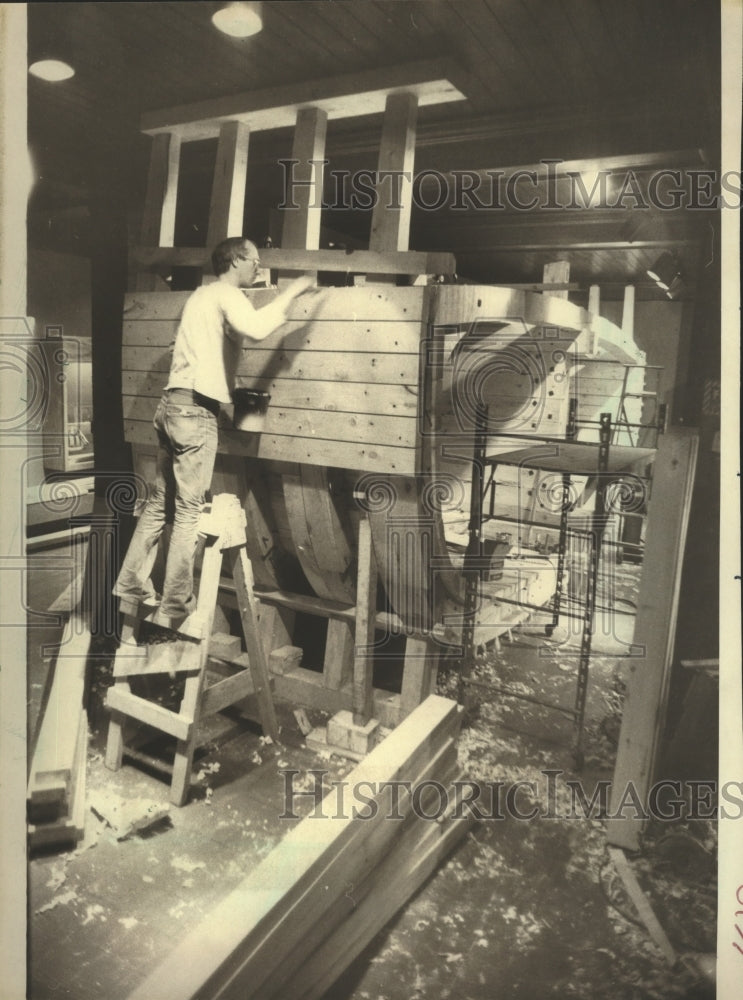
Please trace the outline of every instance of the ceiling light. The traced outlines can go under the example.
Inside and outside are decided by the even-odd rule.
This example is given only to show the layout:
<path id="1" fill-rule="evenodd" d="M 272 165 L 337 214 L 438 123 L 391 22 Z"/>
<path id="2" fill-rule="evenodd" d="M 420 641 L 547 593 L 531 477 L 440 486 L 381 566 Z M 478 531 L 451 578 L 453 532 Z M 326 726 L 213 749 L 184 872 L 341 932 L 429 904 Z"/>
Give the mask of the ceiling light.
<path id="1" fill-rule="evenodd" d="M 29 73 L 40 79 L 50 82 L 58 82 L 66 80 L 74 76 L 75 71 L 69 64 L 61 60 L 45 58 L 34 62 L 29 67 Z"/>
<path id="2" fill-rule="evenodd" d="M 262 28 L 261 4 L 257 2 L 236 2 L 227 5 L 216 12 L 212 17 L 213 24 L 221 31 L 233 37 L 242 38 L 251 36 L 259 32 Z"/>

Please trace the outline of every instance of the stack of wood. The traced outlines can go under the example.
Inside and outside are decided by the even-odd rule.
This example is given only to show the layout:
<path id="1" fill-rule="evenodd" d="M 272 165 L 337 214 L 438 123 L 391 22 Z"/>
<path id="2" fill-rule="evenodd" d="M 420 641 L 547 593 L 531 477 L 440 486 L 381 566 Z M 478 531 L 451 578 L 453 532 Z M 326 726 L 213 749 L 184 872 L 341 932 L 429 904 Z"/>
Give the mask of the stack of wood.
<path id="1" fill-rule="evenodd" d="M 202 921 L 131 995 L 130 1000 L 176 1000 L 220 998 L 303 1000 L 320 998 L 435 869 L 473 821 L 468 809 L 458 807 L 452 783 L 457 773 L 455 742 L 461 722 L 461 710 L 453 701 L 433 695 L 418 707 L 297 825 L 290 830 L 276 849 Z M 390 782 L 400 783 L 391 794 Z"/>
<path id="2" fill-rule="evenodd" d="M 86 760 L 88 733 L 87 715 L 84 705 L 86 663 L 90 641 L 90 633 L 83 615 L 75 610 L 67 621 L 52 671 L 47 700 L 33 755 L 27 792 L 28 841 L 31 848 L 68 846 L 84 836 Z"/>

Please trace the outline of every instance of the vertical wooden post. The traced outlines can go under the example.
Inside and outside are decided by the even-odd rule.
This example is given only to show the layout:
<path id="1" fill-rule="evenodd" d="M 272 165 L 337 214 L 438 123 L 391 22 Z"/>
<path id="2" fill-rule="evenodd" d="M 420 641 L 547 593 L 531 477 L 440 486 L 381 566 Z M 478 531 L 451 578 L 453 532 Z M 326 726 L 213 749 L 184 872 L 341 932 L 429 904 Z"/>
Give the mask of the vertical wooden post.
<path id="1" fill-rule="evenodd" d="M 418 95 L 400 92 L 391 94 L 387 97 L 378 163 L 377 199 L 373 209 L 369 249 L 376 251 L 407 251 L 409 247 L 409 237 L 412 202 L 412 180 L 414 166 Z"/>
<path id="2" fill-rule="evenodd" d="M 290 249 L 319 249 L 323 182 L 323 165 L 327 127 L 327 112 L 316 107 L 301 108 L 297 114 L 292 152 L 293 168 L 293 184 L 286 193 L 285 199 L 287 206 L 283 211 L 281 246 Z"/>
<path id="3" fill-rule="evenodd" d="M 373 654 L 371 648 L 374 642 L 376 609 L 377 573 L 372 544 L 371 529 L 368 520 L 365 516 L 359 523 L 357 596 L 355 637 L 356 643 L 354 660 L 352 709 L 354 724 L 363 726 L 371 719 L 373 708 Z"/>
<path id="4" fill-rule="evenodd" d="M 141 233 L 141 244 L 146 247 L 161 246 L 171 248 L 174 244 L 175 216 L 180 158 L 181 141 L 179 136 L 165 132 L 154 136 L 151 151 Z M 137 276 L 136 283 L 138 291 L 150 291 L 157 289 L 159 280 L 156 275 L 142 274 Z"/>
<path id="5" fill-rule="evenodd" d="M 221 125 L 211 194 L 207 240 L 207 246 L 210 250 L 222 240 L 228 237 L 242 235 L 247 172 L 249 137 L 249 126 L 243 122 L 231 121 Z"/>
<path id="6" fill-rule="evenodd" d="M 570 265 L 569 261 L 555 261 L 544 264 L 543 273 L 543 284 L 568 284 L 570 276 Z M 568 299 L 569 293 L 567 289 L 562 290 L 549 290 L 545 293 L 555 298 Z"/>
<path id="7" fill-rule="evenodd" d="M 634 341 L 634 324 L 635 302 L 635 287 L 631 285 L 627 285 L 624 290 L 622 321 L 621 327 L 623 336 L 630 341 Z"/>
<path id="8" fill-rule="evenodd" d="M 664 722 L 669 681 L 673 657 L 681 576 L 698 444 L 698 434 L 686 428 L 674 428 L 661 436 L 654 467 L 643 568 L 635 627 L 634 642 L 642 654 L 629 661 L 629 672 L 612 787 L 611 816 L 616 813 L 631 782 L 639 802 L 645 803 L 655 774 L 656 756 Z M 607 837 L 610 843 L 631 850 L 638 850 L 644 823 L 630 803 L 625 818 L 612 818 L 607 821 Z"/>
<path id="9" fill-rule="evenodd" d="M 588 312 L 591 319 L 591 323 L 594 328 L 592 332 L 589 354 L 593 355 L 597 353 L 597 345 L 598 335 L 595 322 L 600 318 L 600 287 L 592 284 L 589 288 Z"/>

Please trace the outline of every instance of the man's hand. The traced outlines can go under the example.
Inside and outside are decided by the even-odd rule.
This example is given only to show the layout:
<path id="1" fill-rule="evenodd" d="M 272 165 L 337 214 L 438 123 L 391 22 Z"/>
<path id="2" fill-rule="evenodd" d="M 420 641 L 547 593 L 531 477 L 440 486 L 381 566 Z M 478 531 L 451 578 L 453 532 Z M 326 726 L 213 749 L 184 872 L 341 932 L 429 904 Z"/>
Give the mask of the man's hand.
<path id="1" fill-rule="evenodd" d="M 303 275 L 293 281 L 287 286 L 286 291 L 290 298 L 296 298 L 315 288 L 315 280 L 308 275 Z"/>

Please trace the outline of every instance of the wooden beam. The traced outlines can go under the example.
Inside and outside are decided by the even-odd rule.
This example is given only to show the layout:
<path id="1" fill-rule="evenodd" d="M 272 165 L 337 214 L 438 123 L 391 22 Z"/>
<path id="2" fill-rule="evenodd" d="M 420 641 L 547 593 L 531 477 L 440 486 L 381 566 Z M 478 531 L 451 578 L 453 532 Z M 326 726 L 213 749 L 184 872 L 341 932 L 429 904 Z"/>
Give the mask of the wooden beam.
<path id="1" fill-rule="evenodd" d="M 373 871 L 388 858 L 403 827 L 418 829 L 413 841 L 444 833 L 445 825 L 419 819 L 412 811 L 406 788 L 400 796 L 402 821 L 395 823 L 386 819 L 391 807 L 384 789 L 389 782 L 410 781 L 412 785 L 431 780 L 451 781 L 455 758 L 454 743 L 460 725 L 461 710 L 450 700 L 432 696 L 371 752 L 319 806 L 323 820 L 311 815 L 287 833 L 276 849 L 193 929 L 149 977 L 130 996 L 130 1000 L 156 997 L 160 1000 L 210 1000 L 219 996 L 261 997 L 266 1000 L 283 996 L 283 983 L 290 977 L 301 974 L 302 965 L 323 940 L 333 934 L 353 908 L 353 895 L 347 896 L 348 885 L 374 885 Z M 355 794 L 358 787 L 370 788 L 378 809 L 374 816 L 362 819 Z M 409 861 L 410 850 L 398 861 Z M 344 969 L 336 968 L 333 979 Z"/>
<path id="2" fill-rule="evenodd" d="M 296 83 L 149 112 L 143 115 L 140 122 L 141 131 L 151 134 L 174 131 L 184 142 L 216 137 L 223 120 L 236 120 L 247 123 L 253 131 L 289 127 L 294 124 L 297 111 L 309 104 L 327 113 L 329 118 L 344 118 L 368 115 L 381 112 L 389 95 L 403 89 L 415 94 L 421 106 L 464 100 L 466 95 L 451 81 L 458 81 L 463 75 L 455 61 L 445 60 L 427 60 Z"/>
<path id="3" fill-rule="evenodd" d="M 69 813 L 78 757 L 78 720 L 84 713 L 84 697 L 87 657 L 91 638 L 90 631 L 81 612 L 75 610 L 67 621 L 54 665 L 50 690 L 32 760 L 27 795 L 28 820 L 59 818 Z"/>
<path id="4" fill-rule="evenodd" d="M 286 207 L 282 210 L 282 225 L 281 246 L 288 249 L 319 250 L 321 209 L 323 189 L 323 165 L 328 116 L 327 112 L 316 107 L 304 107 L 297 112 L 292 151 L 292 168 L 290 176 L 291 182 L 285 196 Z"/>
<path id="5" fill-rule="evenodd" d="M 222 240 L 228 237 L 242 235 L 247 172 L 249 137 L 250 131 L 248 126 L 239 122 L 231 121 L 223 124 L 220 128 L 210 203 L 207 245 L 210 251 Z"/>
<path id="6" fill-rule="evenodd" d="M 456 272 L 456 261 L 452 254 L 444 252 L 383 252 L 359 250 L 348 251 L 336 250 L 264 249 L 260 250 L 261 264 L 267 268 L 305 271 L 320 270 L 349 274 L 354 273 L 442 274 L 451 275 Z M 209 248 L 164 248 L 153 246 L 141 246 L 132 249 L 132 260 L 139 270 L 168 274 L 174 266 L 210 268 Z"/>
<path id="7" fill-rule="evenodd" d="M 698 446 L 698 436 L 692 429 L 675 427 L 660 437 L 653 475 L 643 567 L 634 636 L 635 657 L 628 659 L 629 668 L 613 782 L 610 815 L 615 816 L 631 783 L 638 800 L 645 804 L 655 773 L 656 757 L 665 719 L 668 688 L 673 658 L 682 567 Z M 612 845 L 638 851 L 645 822 L 630 804 L 624 816 L 607 820 L 607 838 Z"/>
<path id="8" fill-rule="evenodd" d="M 390 94 L 387 99 L 377 169 L 376 201 L 373 210 L 369 246 L 371 251 L 407 251 L 409 246 L 410 220 L 412 207 L 412 182 L 415 154 L 415 144 L 418 100 L 414 92 Z"/>

